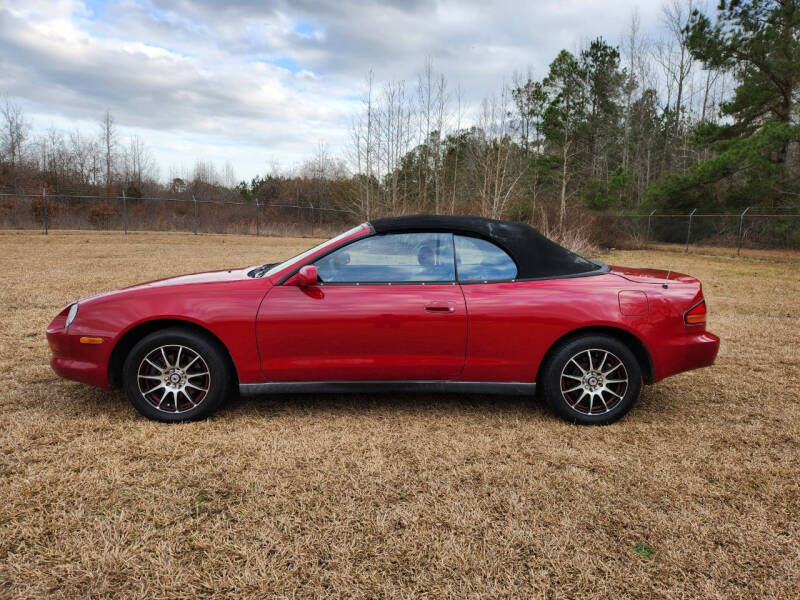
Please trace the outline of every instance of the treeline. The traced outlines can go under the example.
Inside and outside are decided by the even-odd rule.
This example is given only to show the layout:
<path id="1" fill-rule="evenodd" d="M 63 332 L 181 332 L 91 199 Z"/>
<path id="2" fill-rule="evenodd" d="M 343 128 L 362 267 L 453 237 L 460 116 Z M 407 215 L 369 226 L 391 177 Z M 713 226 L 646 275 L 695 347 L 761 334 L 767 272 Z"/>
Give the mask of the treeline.
<path id="1" fill-rule="evenodd" d="M 35 190 L 44 186 L 53 190 L 90 191 L 113 186 L 128 187 L 133 194 L 141 196 L 142 190 L 157 185 L 158 170 L 144 141 L 139 136 L 132 136 L 123 143 L 120 139 L 112 114 L 108 110 L 98 123 L 96 133 L 88 135 L 78 129 L 66 134 L 54 128 L 35 136 L 31 136 L 31 124 L 19 105 L 6 96 L 0 104 L 0 114 L 2 118 L 0 183 L 4 191 Z"/>
<path id="2" fill-rule="evenodd" d="M 562 50 L 543 73 L 513 73 L 509 84 L 477 105 L 469 105 L 460 86 L 451 84 L 428 60 L 416 81 L 387 81 L 371 71 L 366 79 L 362 108 L 354 116 L 345 155 L 334 157 L 321 142 L 306 162 L 289 172 L 276 171 L 238 184 L 231 164 L 218 171 L 214 165 L 200 160 L 190 172 L 173 172 L 163 179 L 141 138 L 120 139 L 110 112 L 104 116 L 93 135 L 52 131 L 34 137 L 19 106 L 7 98 L 2 106 L 0 186 L 4 188 L 90 189 L 136 196 L 198 194 L 204 198 L 349 210 L 360 218 L 417 212 L 468 213 L 533 221 L 563 230 L 580 223 L 588 209 L 599 211 L 681 210 L 691 208 L 738 210 L 747 205 L 799 206 L 800 185 L 800 0 L 722 1 L 714 15 L 701 14 L 687 0 L 671 0 L 663 5 L 661 34 L 654 38 L 643 34 L 635 12 L 617 45 L 598 37 L 575 51 Z"/>
<path id="3" fill-rule="evenodd" d="M 376 90 L 370 73 L 363 111 L 354 124 L 351 148 L 358 181 L 357 209 L 365 215 L 387 212 L 467 212 L 532 220 L 555 215 L 562 226 L 571 211 L 580 217 L 587 208 L 601 210 L 740 209 L 748 205 L 799 206 L 800 185 L 800 10 L 797 0 L 722 1 L 713 19 L 692 8 L 692 3 L 674 0 L 662 6 L 663 36 L 654 40 L 643 36 L 635 12 L 619 46 L 597 37 L 577 52 L 561 50 L 542 77 L 516 74 L 511 85 L 481 103 L 472 119 L 467 119 L 459 88 L 450 89 L 443 75 L 435 73 L 430 62 L 412 88 L 402 81 L 385 83 Z"/>
<path id="4" fill-rule="evenodd" d="M 0 99 L 0 191 L 8 193 L 39 192 L 44 188 L 54 193 L 118 196 L 124 193 L 130 198 L 155 197 L 196 192 L 205 196 L 239 198 L 234 189 L 237 184 L 232 165 L 227 162 L 222 173 L 210 162 L 197 160 L 191 172 L 171 173 L 166 183 L 159 178 L 160 171 L 146 142 L 139 136 L 122 137 L 112 113 L 107 110 L 98 122 L 95 130 L 87 133 L 77 129 L 67 133 L 51 128 L 37 135 L 32 134 L 32 125 L 19 104 L 6 96 Z"/>

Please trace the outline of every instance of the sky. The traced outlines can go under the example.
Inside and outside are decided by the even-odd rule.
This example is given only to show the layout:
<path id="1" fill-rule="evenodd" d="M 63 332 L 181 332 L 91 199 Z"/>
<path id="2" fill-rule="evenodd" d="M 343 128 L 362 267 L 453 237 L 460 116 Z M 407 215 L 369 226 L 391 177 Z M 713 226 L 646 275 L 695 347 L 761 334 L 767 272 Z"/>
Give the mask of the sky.
<path id="1" fill-rule="evenodd" d="M 107 109 L 112 113 L 122 138 L 137 134 L 145 140 L 165 179 L 171 170 L 190 170 L 196 159 L 212 162 L 220 169 L 230 160 L 239 179 L 248 179 L 278 166 L 286 170 L 308 158 L 322 141 L 333 155 L 344 154 L 352 118 L 361 107 L 367 73 L 373 69 L 376 84 L 392 79 L 414 82 L 429 58 L 451 87 L 461 84 L 467 104 L 476 104 L 484 97 L 497 93 L 517 73 L 529 70 L 539 78 L 560 49 L 576 50 L 581 44 L 600 35 L 617 45 L 635 6 L 644 32 L 657 28 L 663 0 L 628 0 L 428 1 L 418 0 L 378 2 L 363 0 L 309 1 L 125 0 L 113 3 L 100 0 L 0 0 L 0 90 L 22 106 L 37 132 L 53 127 L 66 132 L 78 127 L 85 133 L 98 132 L 98 121 Z"/>

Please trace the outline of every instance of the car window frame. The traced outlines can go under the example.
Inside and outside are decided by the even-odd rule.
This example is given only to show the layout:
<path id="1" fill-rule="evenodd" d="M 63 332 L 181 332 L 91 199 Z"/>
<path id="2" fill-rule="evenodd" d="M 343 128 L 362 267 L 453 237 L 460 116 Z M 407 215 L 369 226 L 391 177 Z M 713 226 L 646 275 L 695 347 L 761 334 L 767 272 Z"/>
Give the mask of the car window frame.
<path id="1" fill-rule="evenodd" d="M 371 236 L 375 234 L 374 230 L 369 222 L 365 222 L 349 231 L 356 230 L 351 238 L 335 241 L 344 234 L 337 235 L 314 247 L 317 251 L 316 253 L 306 256 L 300 262 L 294 262 L 278 272 L 275 273 L 270 277 L 263 276 L 272 281 L 273 286 L 283 286 L 295 276 L 305 266 L 311 264 L 315 261 L 351 243 Z M 293 257 L 282 262 L 288 262 L 298 258 L 299 254 Z M 309 251 L 305 251 L 300 254 L 305 254 Z"/>
<path id="2" fill-rule="evenodd" d="M 299 253 L 283 261 L 274 264 L 258 278 L 269 279 L 289 270 L 293 276 L 302 266 L 309 263 L 303 263 L 306 259 L 310 259 L 317 253 L 323 250 L 329 244 L 337 244 L 352 236 L 354 236 L 368 227 L 363 223 L 352 228 Z M 369 236 L 359 236 L 351 239 L 356 240 Z M 281 277 L 281 283 L 291 276 Z M 336 245 L 336 249 L 340 246 Z"/>
<path id="3" fill-rule="evenodd" d="M 518 277 L 519 273 L 519 266 L 514 256 L 499 244 L 494 241 L 478 235 L 469 235 L 465 233 L 457 232 L 453 232 L 454 257 L 456 265 L 456 281 L 460 284 L 466 285 L 477 284 L 506 283 L 521 281 Z M 486 279 L 460 279 L 458 271 L 458 251 L 455 242 L 456 236 L 481 240 L 494 246 L 503 252 L 511 261 L 514 265 L 516 270 L 514 277 L 510 278 Z"/>
<path id="4" fill-rule="evenodd" d="M 422 281 L 349 281 L 325 282 L 320 280 L 317 285 L 326 287 L 339 286 L 349 286 L 360 287 L 380 285 L 382 286 L 435 285 L 458 285 L 458 277 L 455 250 L 455 236 L 453 232 L 449 231 L 429 231 L 404 231 L 388 232 L 379 234 L 374 232 L 369 235 L 350 240 L 340 245 L 321 255 L 315 257 L 307 262 L 308 265 L 314 265 L 319 261 L 336 252 L 358 242 L 377 237 L 383 237 L 392 235 L 415 234 L 422 234 L 449 235 L 453 250 L 453 279 Z"/>

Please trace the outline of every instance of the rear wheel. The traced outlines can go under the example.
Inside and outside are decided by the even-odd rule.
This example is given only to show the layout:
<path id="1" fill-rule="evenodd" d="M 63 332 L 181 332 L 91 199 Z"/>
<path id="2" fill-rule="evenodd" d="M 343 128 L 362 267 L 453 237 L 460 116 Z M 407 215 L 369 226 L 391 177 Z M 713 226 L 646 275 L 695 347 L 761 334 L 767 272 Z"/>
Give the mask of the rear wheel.
<path id="1" fill-rule="evenodd" d="M 205 418 L 214 412 L 225 399 L 231 389 L 231 372 L 223 352 L 213 340 L 189 330 L 178 328 L 168 328 L 148 335 L 138 342 L 129 353 L 123 365 L 123 387 L 130 401 L 139 412 L 150 419 L 167 422 L 189 421 Z"/>
<path id="2" fill-rule="evenodd" d="M 543 368 L 541 386 L 545 400 L 565 420 L 581 424 L 609 424 L 624 416 L 631 408 L 641 390 L 641 368 L 635 356 L 627 346 L 615 338 L 604 335 L 587 335 L 563 342 L 553 349 Z"/>

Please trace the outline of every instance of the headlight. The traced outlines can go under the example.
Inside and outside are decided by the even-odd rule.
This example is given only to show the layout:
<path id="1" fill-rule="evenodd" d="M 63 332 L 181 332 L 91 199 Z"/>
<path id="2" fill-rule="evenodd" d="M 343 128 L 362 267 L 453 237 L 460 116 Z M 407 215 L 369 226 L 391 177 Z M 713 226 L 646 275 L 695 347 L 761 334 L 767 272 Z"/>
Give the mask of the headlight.
<path id="1" fill-rule="evenodd" d="M 77 301 L 71 305 L 65 321 L 65 329 L 67 329 L 76 317 L 78 310 L 78 305 Z"/>

